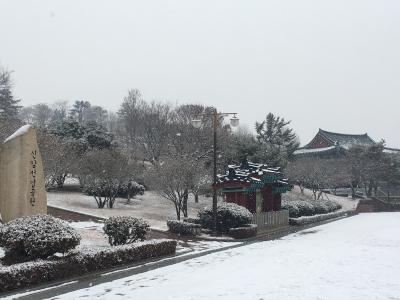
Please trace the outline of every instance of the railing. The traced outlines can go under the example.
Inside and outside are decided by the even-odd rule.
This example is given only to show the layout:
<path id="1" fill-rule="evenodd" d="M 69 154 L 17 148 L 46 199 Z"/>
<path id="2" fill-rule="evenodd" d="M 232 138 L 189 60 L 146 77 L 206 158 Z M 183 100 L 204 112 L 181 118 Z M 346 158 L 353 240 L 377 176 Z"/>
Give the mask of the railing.
<path id="1" fill-rule="evenodd" d="M 252 223 L 257 225 L 260 230 L 264 229 L 268 229 L 278 227 L 285 226 L 289 225 L 289 211 L 287 210 L 281 210 L 279 211 L 274 211 L 258 213 L 253 214 L 253 218 Z"/>

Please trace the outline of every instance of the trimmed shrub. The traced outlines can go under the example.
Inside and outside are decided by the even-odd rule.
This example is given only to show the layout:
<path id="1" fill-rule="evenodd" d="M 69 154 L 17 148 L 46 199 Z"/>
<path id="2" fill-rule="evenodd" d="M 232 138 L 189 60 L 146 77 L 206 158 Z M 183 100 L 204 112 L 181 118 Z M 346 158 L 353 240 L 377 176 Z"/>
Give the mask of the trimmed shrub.
<path id="1" fill-rule="evenodd" d="M 217 231 L 221 233 L 227 233 L 230 228 L 234 228 L 243 226 L 243 225 L 251 223 L 252 219 L 252 215 L 246 208 L 233 203 L 228 203 L 224 202 L 218 204 L 217 211 Z M 213 214 L 212 207 L 206 207 L 198 212 L 198 216 L 202 227 L 209 229 L 213 229 Z"/>
<path id="2" fill-rule="evenodd" d="M 310 216 L 318 214 L 326 214 L 337 210 L 341 208 L 341 205 L 333 201 L 327 200 L 322 200 L 306 201 L 301 200 L 297 201 L 283 201 L 282 205 L 282 209 L 288 210 L 290 218 L 297 218 L 303 216 Z"/>
<path id="3" fill-rule="evenodd" d="M 140 243 L 113 247 L 106 249 L 89 249 L 75 250 L 69 255 L 65 257 L 49 260 L 41 260 L 10 266 L 3 266 L 0 270 L 0 292 L 5 292 L 20 288 L 26 288 L 35 285 L 57 280 L 65 279 L 92 272 L 96 272 L 127 264 L 134 263 L 144 260 L 174 254 L 176 250 L 177 241 L 172 240 L 156 240 Z"/>
<path id="4" fill-rule="evenodd" d="M 314 214 L 315 214 L 314 205 L 307 201 L 298 201 L 297 204 L 297 206 L 299 210 L 299 215 L 302 216 L 310 216 Z"/>
<path id="5" fill-rule="evenodd" d="M 187 217 L 182 220 L 185 222 L 195 224 L 200 224 L 200 220 L 197 218 L 193 218 Z"/>
<path id="6" fill-rule="evenodd" d="M 35 215 L 16 219 L 9 222 L 0 227 L 0 246 L 4 248 L 5 252 L 5 261 L 13 261 L 28 260 L 40 258 L 46 258 L 56 253 L 65 253 L 70 250 L 75 248 L 80 242 L 81 238 L 79 234 L 71 227 L 61 220 L 48 215 Z"/>
<path id="7" fill-rule="evenodd" d="M 306 216 L 298 218 L 290 218 L 289 220 L 289 224 L 292 225 L 298 226 L 310 224 L 327 220 L 344 216 L 348 214 L 348 212 L 338 211 L 340 212 L 333 212 L 325 214 L 316 215 L 312 216 Z"/>
<path id="8" fill-rule="evenodd" d="M 257 225 L 255 224 L 246 224 L 246 225 L 242 227 L 232 228 L 229 229 L 228 234 L 232 237 L 236 239 L 241 239 L 248 238 L 256 236 L 257 232 Z"/>
<path id="9" fill-rule="evenodd" d="M 281 208 L 283 210 L 288 210 L 289 212 L 289 217 L 295 218 L 300 216 L 300 211 L 297 206 L 295 201 L 286 201 L 288 202 L 283 202 Z"/>
<path id="10" fill-rule="evenodd" d="M 169 220 L 167 221 L 167 225 L 168 227 L 170 232 L 183 235 L 199 235 L 201 232 L 201 225 L 187 222 L 183 221 L 173 220 Z"/>
<path id="11" fill-rule="evenodd" d="M 126 216 L 120 216 L 118 217 L 111 217 L 105 221 L 103 229 L 106 235 L 108 236 L 109 244 L 113 246 L 128 244 L 135 242 L 139 240 L 141 241 L 145 240 L 146 235 L 149 230 L 149 224 L 145 221 L 143 219 Z"/>
<path id="12" fill-rule="evenodd" d="M 129 181 L 128 183 L 124 183 L 119 186 L 118 190 L 117 197 L 121 197 L 126 198 L 129 196 L 131 197 L 135 197 L 137 195 L 144 195 L 145 189 L 146 188 L 142 185 L 134 181 Z"/>

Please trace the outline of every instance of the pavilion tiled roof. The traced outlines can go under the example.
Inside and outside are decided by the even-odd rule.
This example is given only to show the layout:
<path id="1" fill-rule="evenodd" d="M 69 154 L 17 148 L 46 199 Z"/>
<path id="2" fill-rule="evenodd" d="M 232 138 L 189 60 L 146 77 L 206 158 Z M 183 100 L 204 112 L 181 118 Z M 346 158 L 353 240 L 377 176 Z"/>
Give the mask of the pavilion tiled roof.
<path id="1" fill-rule="evenodd" d="M 361 145 L 365 146 L 372 145 L 376 143 L 373 139 L 369 137 L 367 133 L 363 134 L 346 134 L 331 132 L 320 129 L 319 130 L 318 134 L 322 135 L 322 136 L 330 141 L 334 144 L 336 144 L 348 150 L 351 146 L 356 145 Z M 308 147 L 303 147 L 306 148 Z"/>
<path id="2" fill-rule="evenodd" d="M 218 175 L 217 184 L 220 184 L 228 182 L 240 182 L 247 183 L 251 185 L 263 184 L 267 178 L 271 178 L 272 181 L 277 182 L 279 181 L 280 184 L 289 184 L 283 178 L 283 174 L 280 170 L 280 168 L 276 168 L 268 167 L 267 165 L 248 162 L 246 162 L 241 165 L 229 165 L 226 174 L 222 175 Z"/>

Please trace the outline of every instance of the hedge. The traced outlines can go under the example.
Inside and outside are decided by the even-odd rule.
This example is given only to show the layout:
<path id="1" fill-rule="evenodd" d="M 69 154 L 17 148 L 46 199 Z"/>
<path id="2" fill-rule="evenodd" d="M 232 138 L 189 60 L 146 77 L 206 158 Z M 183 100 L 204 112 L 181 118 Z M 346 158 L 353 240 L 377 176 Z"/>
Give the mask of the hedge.
<path id="1" fill-rule="evenodd" d="M 296 218 L 304 216 L 310 216 L 318 214 L 326 214 L 337 210 L 341 208 L 341 205 L 333 201 L 327 200 L 319 200 L 309 201 L 300 200 L 296 201 L 282 201 L 282 209 L 288 210 L 290 218 Z"/>
<path id="2" fill-rule="evenodd" d="M 247 208 L 238 205 L 234 203 L 229 203 L 223 202 L 218 204 L 217 211 L 217 231 L 221 233 L 227 233 L 229 229 L 243 226 L 252 222 L 252 215 Z M 213 212 L 212 207 L 206 207 L 198 212 L 198 217 L 203 228 L 213 229 Z"/>
<path id="3" fill-rule="evenodd" d="M 201 225 L 187 222 L 183 221 L 173 220 L 169 220 L 167 221 L 167 225 L 168 227 L 170 232 L 183 235 L 199 235 L 201 232 Z"/>
<path id="4" fill-rule="evenodd" d="M 337 218 L 345 215 L 349 212 L 338 211 L 340 212 L 334 212 L 326 214 L 315 215 L 313 216 L 307 216 L 296 218 L 289 218 L 289 224 L 292 225 L 298 226 L 310 224 L 323 221 L 330 219 Z"/>
<path id="5" fill-rule="evenodd" d="M 127 264 L 133 263 L 148 259 L 174 254 L 176 249 L 177 242 L 173 240 L 156 240 L 139 243 L 112 247 L 105 249 L 87 249 L 75 250 L 65 257 L 46 260 L 40 260 L 8 266 L 2 266 L 0 269 L 0 292 L 4 292 L 57 280 L 65 279 L 90 273 L 104 270 Z"/>
<path id="6" fill-rule="evenodd" d="M 245 226 L 241 227 L 233 228 L 229 229 L 228 234 L 230 236 L 236 239 L 241 239 L 253 237 L 257 235 L 257 225 L 255 224 L 246 224 Z"/>

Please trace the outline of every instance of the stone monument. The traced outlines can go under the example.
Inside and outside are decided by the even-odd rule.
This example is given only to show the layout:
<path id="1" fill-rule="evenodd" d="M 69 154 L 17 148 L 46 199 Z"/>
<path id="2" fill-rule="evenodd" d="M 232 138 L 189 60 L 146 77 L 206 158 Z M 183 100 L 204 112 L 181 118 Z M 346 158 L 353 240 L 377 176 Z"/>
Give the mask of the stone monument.
<path id="1" fill-rule="evenodd" d="M 24 125 L 12 135 L 6 139 L 0 147 L 0 211 L 2 222 L 4 223 L 19 217 L 37 214 L 47 214 L 47 198 L 45 188 L 42 159 L 38 147 L 35 128 L 30 125 Z"/>

